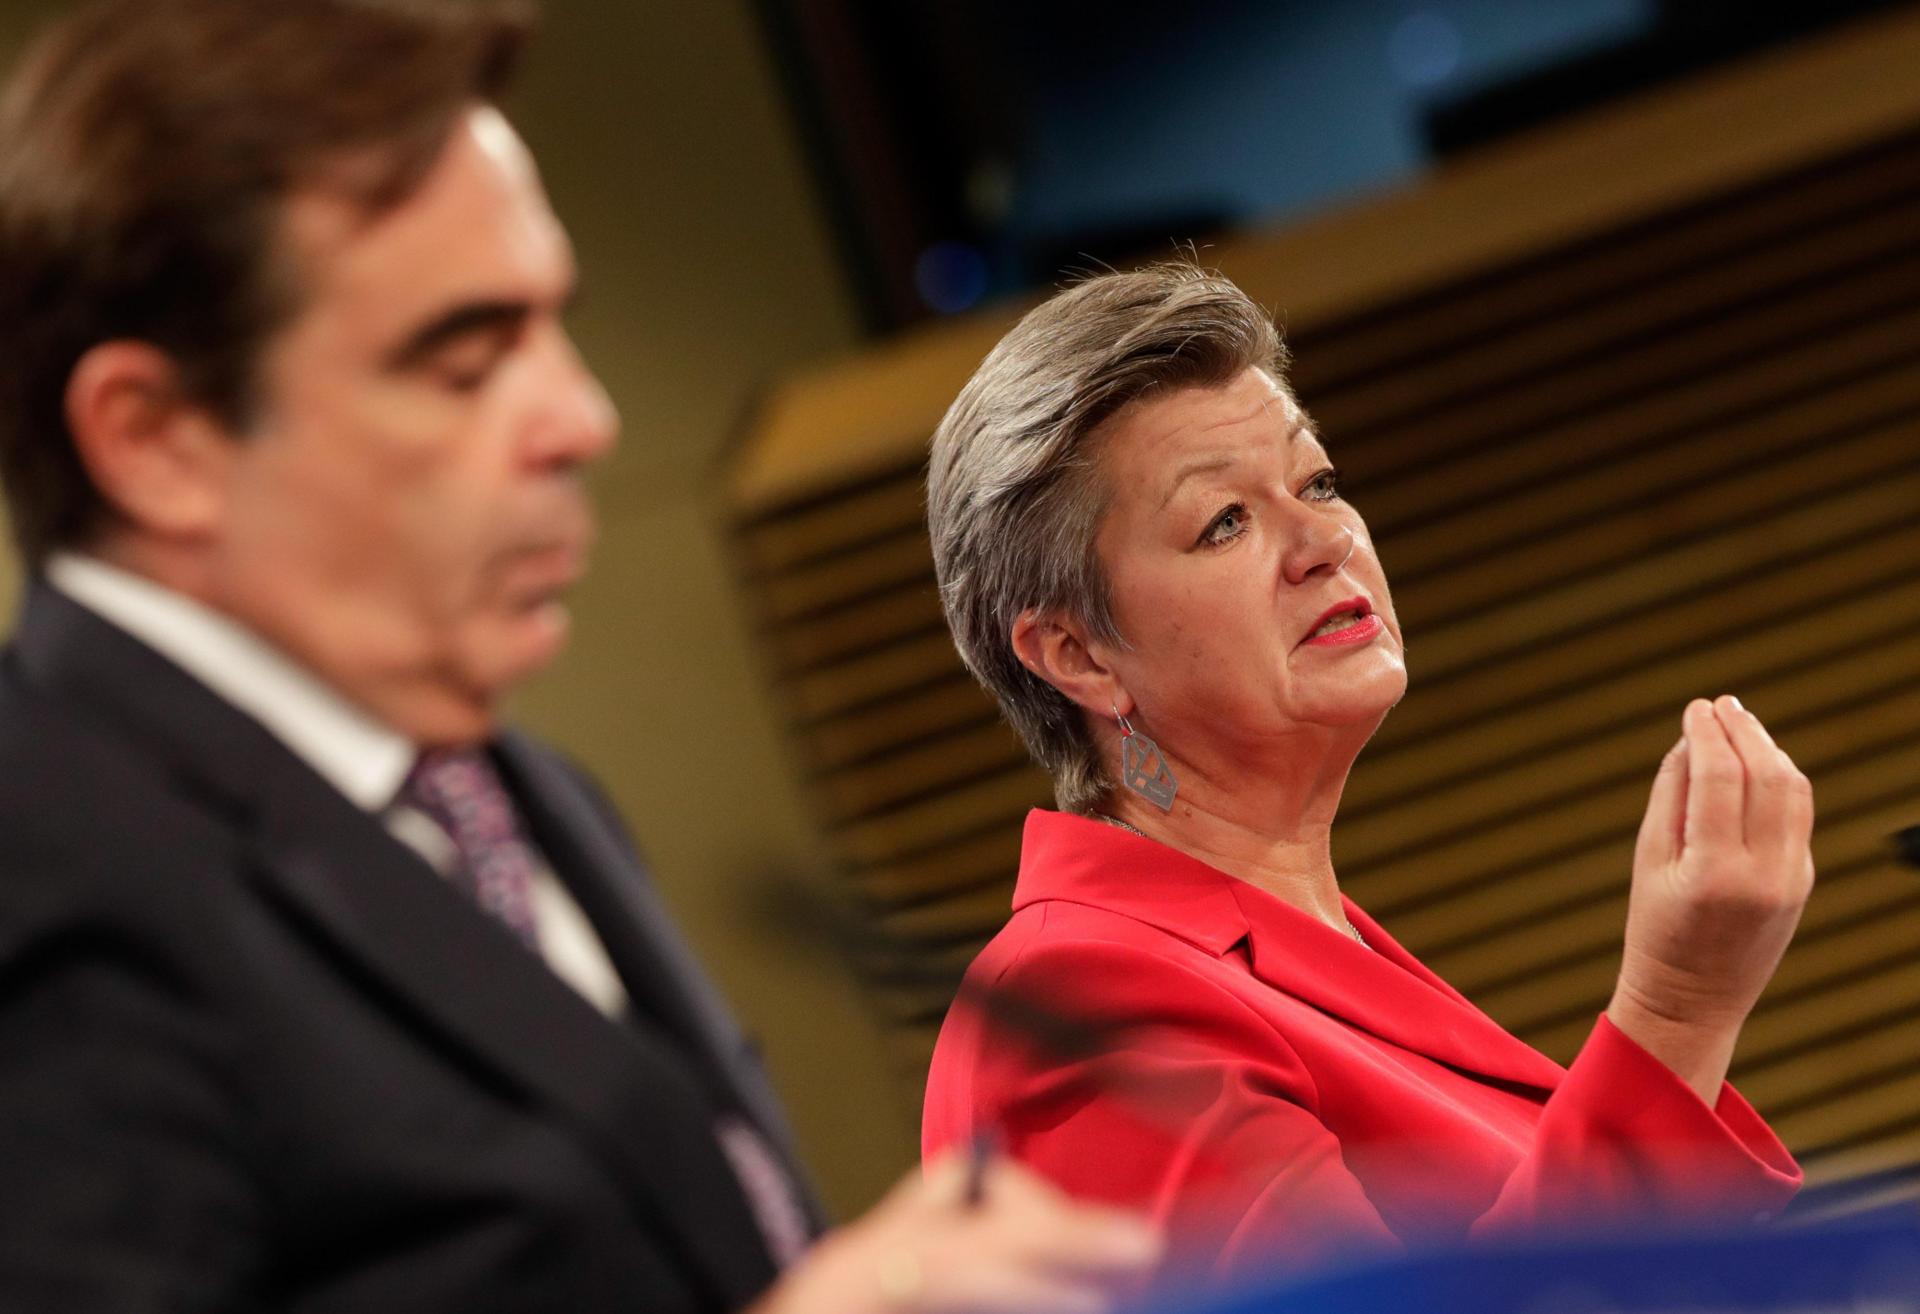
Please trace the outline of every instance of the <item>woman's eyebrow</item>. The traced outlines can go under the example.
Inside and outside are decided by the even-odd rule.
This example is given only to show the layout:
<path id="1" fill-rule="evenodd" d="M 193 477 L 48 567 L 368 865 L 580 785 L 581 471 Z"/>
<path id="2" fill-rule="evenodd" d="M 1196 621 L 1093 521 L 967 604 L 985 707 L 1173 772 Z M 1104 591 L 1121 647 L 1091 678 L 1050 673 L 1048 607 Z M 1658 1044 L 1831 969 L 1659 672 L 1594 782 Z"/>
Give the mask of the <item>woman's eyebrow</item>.
<path id="1" fill-rule="evenodd" d="M 1226 454 L 1218 454 L 1199 457 L 1179 467 L 1167 488 L 1157 509 L 1163 509 L 1188 479 L 1201 474 L 1216 472 L 1230 467 L 1242 458 L 1238 455 Z M 1288 431 L 1287 443 L 1290 448 L 1303 434 L 1309 438 L 1315 438 L 1311 431 L 1303 425 L 1296 425 Z"/>
<path id="2" fill-rule="evenodd" d="M 1157 509 L 1164 509 L 1185 482 L 1192 477 L 1229 468 L 1236 462 L 1237 458 L 1230 456 L 1213 456 L 1200 458 L 1181 466 L 1169 484 Z"/>

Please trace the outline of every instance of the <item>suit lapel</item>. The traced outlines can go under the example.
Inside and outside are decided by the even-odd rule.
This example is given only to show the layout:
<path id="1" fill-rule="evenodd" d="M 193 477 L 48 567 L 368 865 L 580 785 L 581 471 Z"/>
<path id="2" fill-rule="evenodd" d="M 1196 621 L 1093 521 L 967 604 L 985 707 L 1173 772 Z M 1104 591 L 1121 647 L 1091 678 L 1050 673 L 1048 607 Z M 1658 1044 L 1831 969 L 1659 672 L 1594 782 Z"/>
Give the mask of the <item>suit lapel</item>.
<path id="1" fill-rule="evenodd" d="M 712 1100 L 665 1038 L 609 1022 L 494 921 L 358 810 L 333 793 L 292 787 L 271 801 L 261 833 L 261 877 L 265 885 L 380 980 L 422 1021 L 478 1058 L 514 1088 L 560 1116 L 625 1184 L 636 1204 L 699 1261 L 716 1290 L 735 1298 L 758 1291 L 773 1274 L 748 1207 L 713 1136 L 700 1134 L 714 1118 Z"/>
<path id="2" fill-rule="evenodd" d="M 153 651 L 45 586 L 36 586 L 23 613 L 14 650 L 25 680 L 158 758 L 190 791 L 231 821 L 253 848 L 256 884 L 278 905 L 325 937 L 396 1010 L 470 1056 L 498 1079 L 570 1128 L 623 1187 L 637 1210 L 674 1238 L 716 1297 L 728 1307 L 743 1305 L 771 1281 L 774 1269 L 735 1177 L 712 1135 L 689 1134 L 712 1123 L 714 1103 L 669 1041 L 607 1020 L 499 926 L 263 729 Z"/>
<path id="3" fill-rule="evenodd" d="M 823 1225 L 824 1215 L 810 1193 L 778 1101 L 723 999 L 684 944 L 617 821 L 586 781 L 572 774 L 554 757 L 511 731 L 500 738 L 496 753 L 538 843 L 589 917 L 627 986 L 700 1060 L 719 1085 L 718 1097 L 754 1121 L 780 1154 L 816 1227 Z"/>

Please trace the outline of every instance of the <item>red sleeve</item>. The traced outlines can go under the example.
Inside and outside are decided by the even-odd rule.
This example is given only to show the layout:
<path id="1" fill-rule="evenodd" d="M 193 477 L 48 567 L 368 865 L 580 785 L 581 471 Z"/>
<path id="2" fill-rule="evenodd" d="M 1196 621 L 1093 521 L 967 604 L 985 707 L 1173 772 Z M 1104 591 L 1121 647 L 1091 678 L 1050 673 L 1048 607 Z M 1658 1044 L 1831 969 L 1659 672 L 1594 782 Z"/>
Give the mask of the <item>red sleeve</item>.
<path id="1" fill-rule="evenodd" d="M 1692 1088 L 1602 1016 L 1564 1080 L 1547 1101 L 1533 1143 L 1493 1207 L 1474 1225 L 1475 1236 L 1607 1219 L 1714 1219 L 1757 1221 L 1773 1216 L 1795 1194 L 1803 1178 L 1799 1167 L 1762 1119 L 1730 1085 L 1724 1085 L 1716 1105 L 1709 1107 Z"/>
<path id="2" fill-rule="evenodd" d="M 1395 1250 L 1402 1245 L 1343 1158 L 1342 1146 L 1322 1119 L 1313 1076 L 1274 1025 L 1228 991 L 1167 957 L 1107 941 L 1052 942 L 1029 948 L 999 974 L 998 986 L 1061 1015 L 1086 1019 L 1101 1042 L 1075 1058 L 999 1032 L 984 1035 L 977 1020 L 950 1019 L 953 1062 L 937 1060 L 928 1094 L 930 1151 L 966 1137 L 965 1116 L 997 1125 L 1009 1152 L 1078 1196 L 1145 1208 L 1168 1233 L 1177 1252 L 1216 1257 L 1219 1272 L 1248 1274 L 1316 1268 L 1331 1260 Z M 1475 1236 L 1617 1219 L 1741 1217 L 1780 1208 L 1798 1187 L 1799 1169 L 1757 1115 L 1730 1087 L 1711 1109 L 1678 1077 L 1603 1020 L 1563 1082 L 1545 1104 L 1535 1137 L 1491 1208 L 1471 1226 Z"/>

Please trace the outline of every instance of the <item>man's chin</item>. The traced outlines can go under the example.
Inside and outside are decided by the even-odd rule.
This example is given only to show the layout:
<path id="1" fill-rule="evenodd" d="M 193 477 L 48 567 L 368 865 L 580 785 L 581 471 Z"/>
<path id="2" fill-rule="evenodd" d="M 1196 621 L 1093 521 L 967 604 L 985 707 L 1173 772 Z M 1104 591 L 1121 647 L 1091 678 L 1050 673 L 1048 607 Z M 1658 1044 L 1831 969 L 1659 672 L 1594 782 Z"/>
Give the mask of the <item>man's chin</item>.
<path id="1" fill-rule="evenodd" d="M 537 671 L 556 659 L 564 648 L 571 634 L 571 610 L 563 599 L 556 597 L 541 602 L 526 612 L 525 623 L 528 632 L 526 640 L 529 651 L 527 659 Z"/>
<path id="2" fill-rule="evenodd" d="M 570 608 L 562 598 L 551 597 L 515 611 L 507 621 L 496 652 L 498 661 L 490 664 L 488 685 L 504 696 L 519 684 L 540 674 L 562 654 L 571 635 L 572 621 Z"/>

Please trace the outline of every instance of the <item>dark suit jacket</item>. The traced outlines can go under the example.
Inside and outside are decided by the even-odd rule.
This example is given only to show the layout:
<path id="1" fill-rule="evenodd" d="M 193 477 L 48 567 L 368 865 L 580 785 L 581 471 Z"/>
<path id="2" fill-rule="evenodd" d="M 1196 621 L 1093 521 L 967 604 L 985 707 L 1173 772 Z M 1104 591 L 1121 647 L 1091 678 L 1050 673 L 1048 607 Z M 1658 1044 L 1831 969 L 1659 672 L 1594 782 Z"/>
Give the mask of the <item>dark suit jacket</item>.
<path id="1" fill-rule="evenodd" d="M 0 676 L 0 1309 L 44 1311 L 567 1311 L 721 1311 L 745 1306 L 774 1276 L 764 1242 L 710 1130 L 718 1109 L 748 1115 L 791 1160 L 774 1102 L 735 1025 L 667 924 L 637 860 L 591 787 L 549 752 L 509 734 L 495 751 L 536 839 L 595 925 L 637 1004 L 630 1025 L 609 1020 L 258 725 L 151 650 L 43 585 L 33 587 Z"/>

